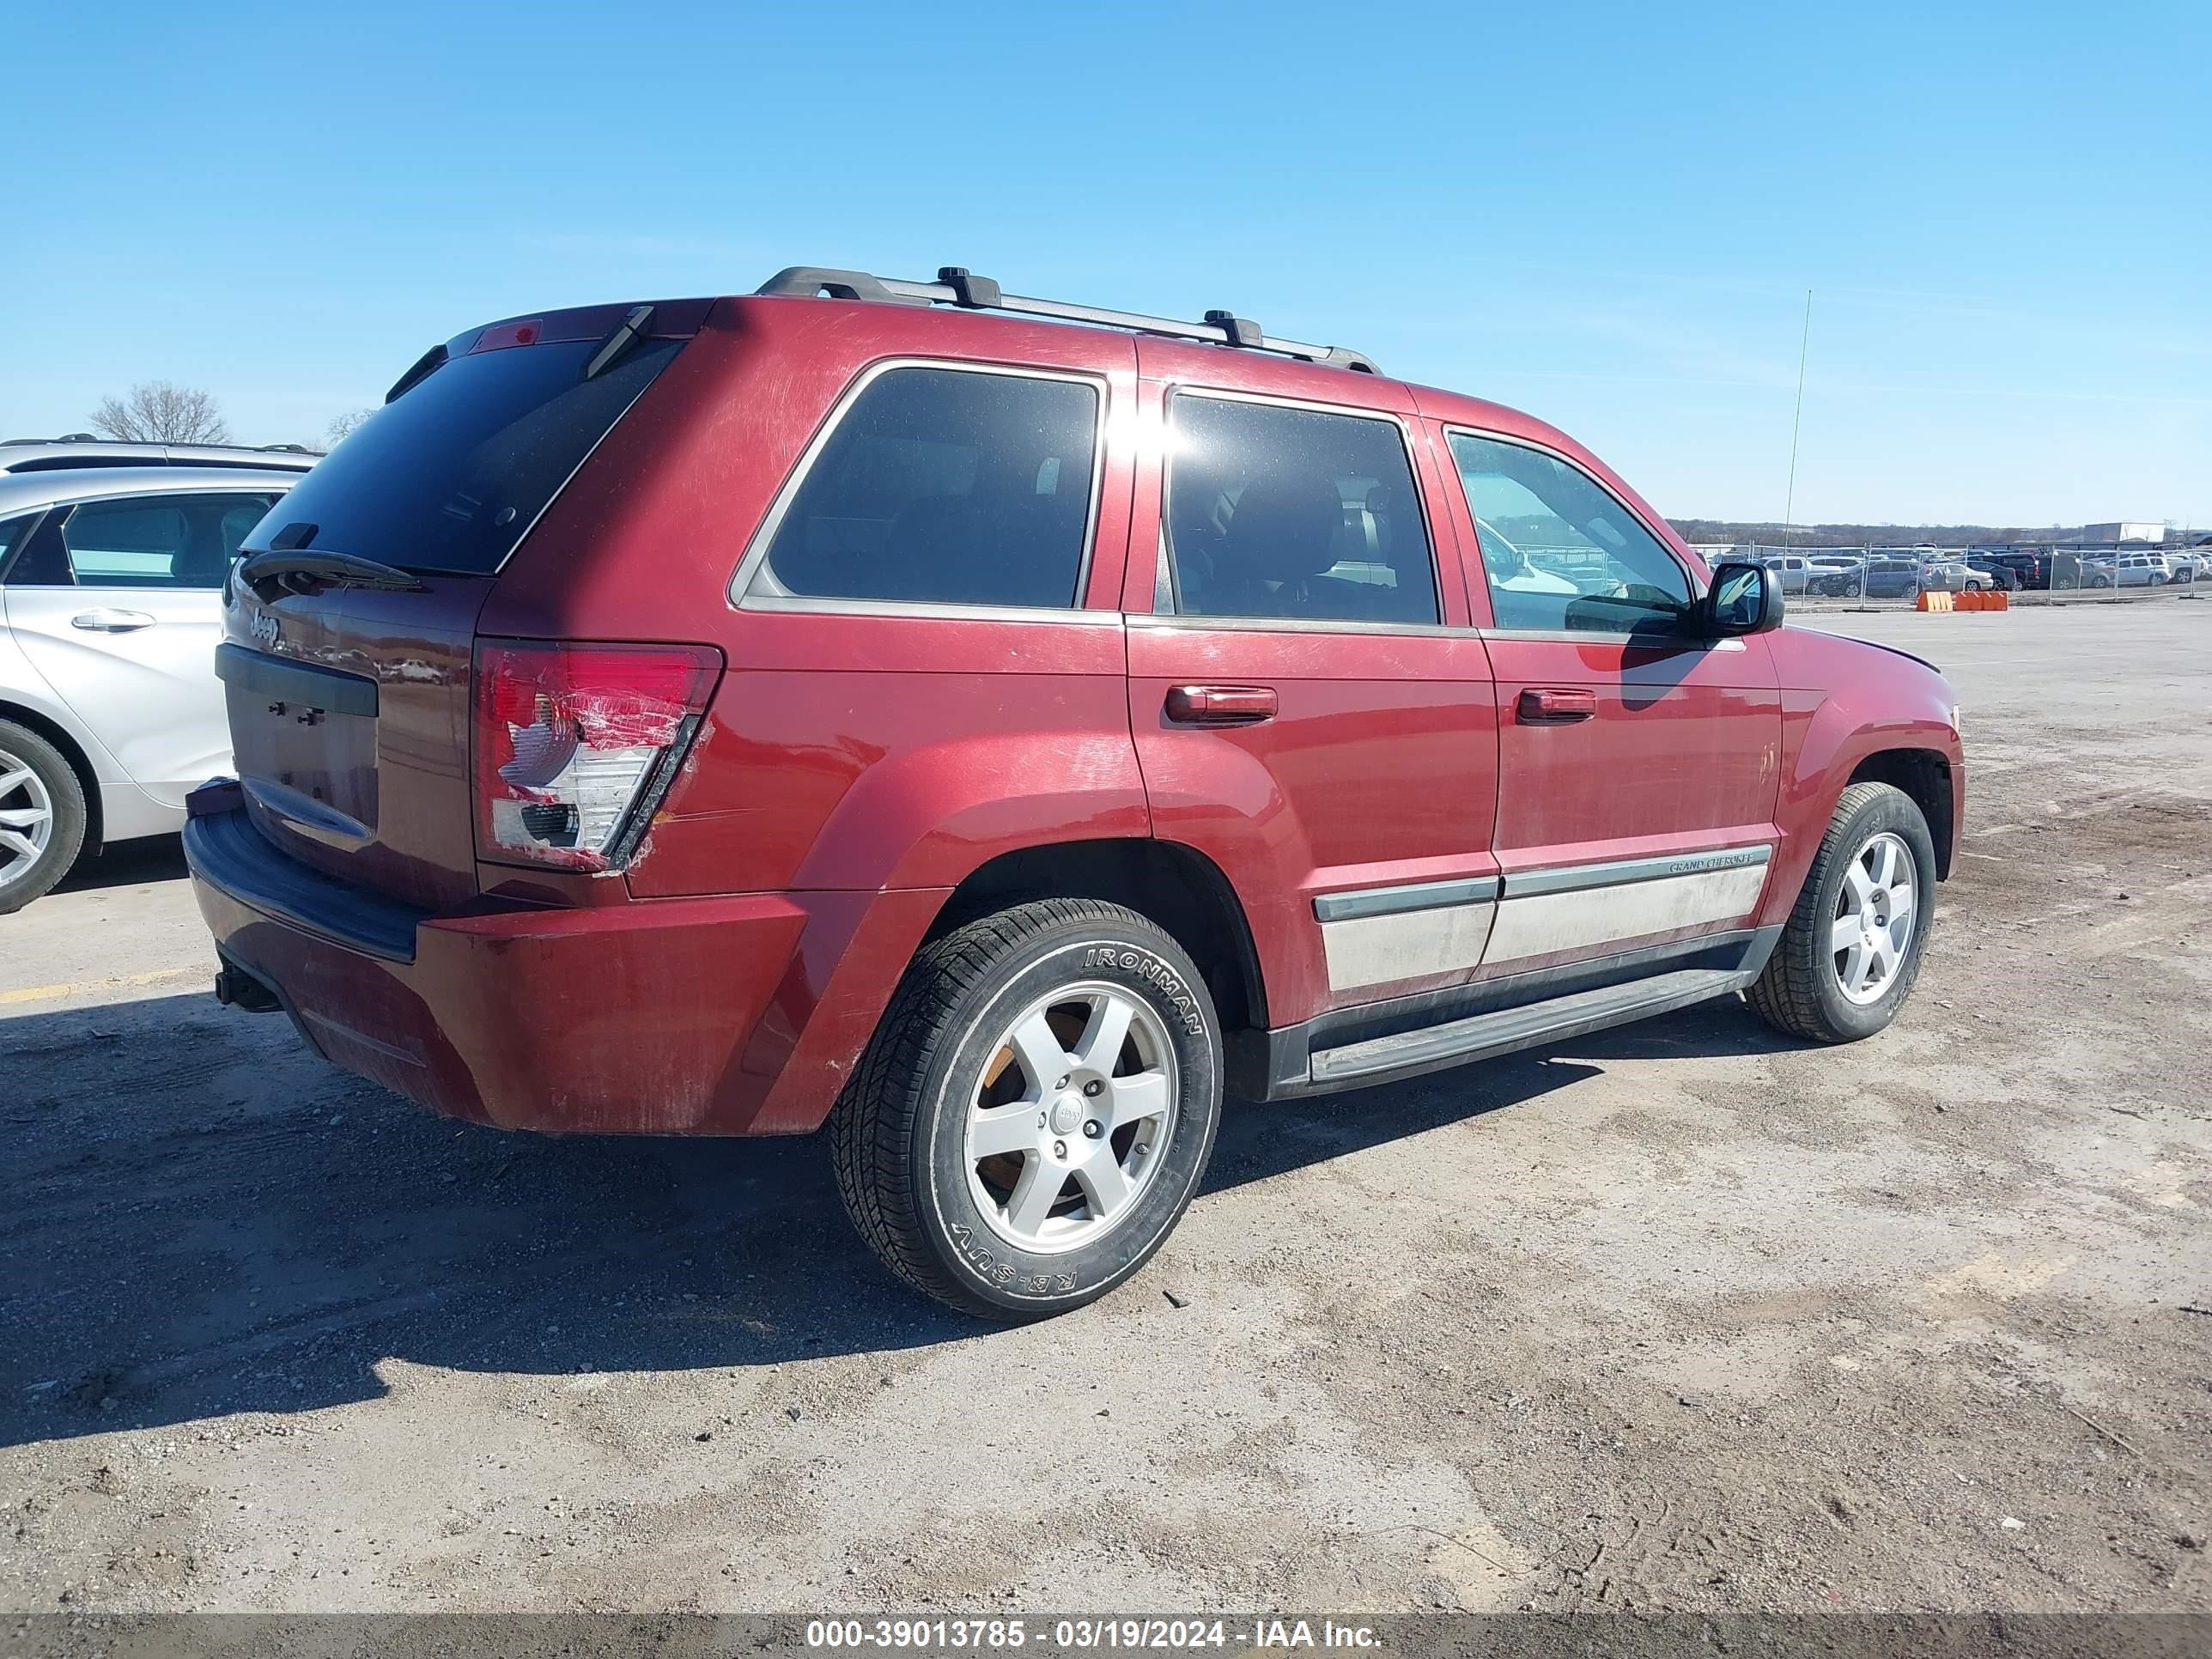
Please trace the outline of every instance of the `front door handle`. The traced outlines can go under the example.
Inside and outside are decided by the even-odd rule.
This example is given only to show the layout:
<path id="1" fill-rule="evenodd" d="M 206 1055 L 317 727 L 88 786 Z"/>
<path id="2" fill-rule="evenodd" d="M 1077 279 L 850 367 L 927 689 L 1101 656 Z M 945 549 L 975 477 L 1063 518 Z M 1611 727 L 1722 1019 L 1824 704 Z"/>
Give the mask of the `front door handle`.
<path id="1" fill-rule="evenodd" d="M 1273 718 L 1279 708 L 1277 692 L 1272 688 L 1257 686 L 1180 685 L 1169 688 L 1165 701 L 1166 720 L 1178 725 L 1227 726 L 1255 724 Z"/>
<path id="2" fill-rule="evenodd" d="M 1566 724 L 1592 719 L 1597 711 L 1595 692 L 1587 688 L 1529 688 L 1520 691 L 1516 712 L 1521 724 Z"/>
<path id="3" fill-rule="evenodd" d="M 106 607 L 100 607 L 71 617 L 70 626 L 82 630 L 116 633 L 128 632 L 154 625 L 157 618 L 145 613 Z"/>

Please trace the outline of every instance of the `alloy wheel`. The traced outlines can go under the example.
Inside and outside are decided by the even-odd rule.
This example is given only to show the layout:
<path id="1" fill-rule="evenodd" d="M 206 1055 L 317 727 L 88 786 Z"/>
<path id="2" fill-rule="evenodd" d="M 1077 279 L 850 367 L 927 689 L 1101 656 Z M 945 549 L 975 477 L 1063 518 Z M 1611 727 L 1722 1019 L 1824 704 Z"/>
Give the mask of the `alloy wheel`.
<path id="1" fill-rule="evenodd" d="M 1176 1124 L 1177 1077 L 1175 1054 L 1160 1017 L 1121 987 L 1091 981 L 1054 991 L 1029 1006 L 1006 1027 L 971 1099 L 964 1128 L 964 1158 L 971 1194 L 987 1222 L 1005 1241 L 1024 1251 L 1048 1255 L 1089 1245 L 1129 1217 L 1160 1164 Z"/>
<path id="2" fill-rule="evenodd" d="M 55 828 L 53 803 L 44 781 L 21 758 L 0 750 L 0 888 L 27 875 L 44 856 Z"/>
<path id="3" fill-rule="evenodd" d="M 1830 943 L 1833 970 L 1843 994 L 1855 1004 L 1875 1002 L 1892 988 L 1910 950 L 1918 915 L 1913 860 L 1910 848 L 1899 836 L 1885 830 L 1870 838 L 1846 867 L 1831 927 Z"/>

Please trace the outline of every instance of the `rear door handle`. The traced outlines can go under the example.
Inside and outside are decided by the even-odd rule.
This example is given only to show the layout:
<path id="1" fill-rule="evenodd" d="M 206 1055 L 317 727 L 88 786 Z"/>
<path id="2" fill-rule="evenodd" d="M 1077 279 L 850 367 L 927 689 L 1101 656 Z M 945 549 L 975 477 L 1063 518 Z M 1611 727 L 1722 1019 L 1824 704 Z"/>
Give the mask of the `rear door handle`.
<path id="1" fill-rule="evenodd" d="M 1531 724 L 1566 724 L 1592 719 L 1596 712 L 1595 691 L 1583 688 L 1528 688 L 1519 693 L 1516 712 L 1519 722 Z"/>
<path id="2" fill-rule="evenodd" d="M 1279 708 L 1278 694 L 1273 688 L 1255 686 L 1181 685 L 1170 688 L 1165 699 L 1165 717 L 1172 723 L 1185 725 L 1225 726 L 1256 724 L 1273 718 Z"/>
<path id="3" fill-rule="evenodd" d="M 157 618 L 146 613 L 100 606 L 92 611 L 79 614 L 70 618 L 70 626 L 82 630 L 116 633 L 128 632 L 154 625 Z"/>

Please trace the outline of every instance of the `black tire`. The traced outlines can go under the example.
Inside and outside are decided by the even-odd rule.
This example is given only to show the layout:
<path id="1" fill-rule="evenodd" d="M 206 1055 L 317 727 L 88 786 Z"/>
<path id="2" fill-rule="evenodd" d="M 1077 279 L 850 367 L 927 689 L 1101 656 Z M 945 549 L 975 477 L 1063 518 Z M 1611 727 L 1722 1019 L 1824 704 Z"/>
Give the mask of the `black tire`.
<path id="1" fill-rule="evenodd" d="M 40 734 L 10 721 L 0 720 L 0 757 L 12 757 L 34 775 L 46 796 L 51 815 L 48 839 L 38 855 L 12 876 L 0 876 L 0 915 L 13 914 L 46 893 L 71 869 L 82 848 L 88 816 L 81 780 L 67 759 Z M 30 801 L 28 792 L 20 786 L 0 799 L 0 811 L 9 810 L 10 801 Z M 10 867 L 11 850 L 0 848 L 0 872 Z M 0 777 L 12 769 L 0 763 Z"/>
<path id="2" fill-rule="evenodd" d="M 1036 1320 L 1088 1304 L 1134 1274 L 1159 1247 L 1188 1206 L 1209 1159 L 1220 1114 L 1222 1063 L 1218 1019 L 1200 971 L 1167 933 L 1135 911 L 1094 899 L 1056 899 L 1024 903 L 972 921 L 926 945 L 908 969 L 830 1121 L 832 1159 L 843 1201 L 863 1237 L 899 1279 L 963 1312 L 1009 1322 Z M 1174 1126 L 1127 1214 L 1092 1243 L 1055 1252 L 1032 1252 L 1009 1242 L 984 1214 L 972 1189 L 963 1133 L 986 1066 L 1001 1054 L 1003 1026 L 1038 998 L 1079 982 L 1102 982 L 1149 1006 L 1174 1054 Z"/>
<path id="3" fill-rule="evenodd" d="M 1936 859 L 1926 821 L 1917 804 L 1901 791 L 1887 784 L 1863 781 L 1844 790 L 1780 939 L 1761 975 L 1744 994 L 1753 1007 L 1766 1022 L 1787 1034 L 1815 1042 L 1838 1043 L 1869 1037 L 1889 1025 L 1911 992 L 1933 925 Z M 1869 1003 L 1855 1002 L 1844 993 L 1829 941 L 1848 872 L 1863 848 L 1885 831 L 1902 840 L 1913 862 L 1916 919 L 1900 961 L 1881 995 Z"/>

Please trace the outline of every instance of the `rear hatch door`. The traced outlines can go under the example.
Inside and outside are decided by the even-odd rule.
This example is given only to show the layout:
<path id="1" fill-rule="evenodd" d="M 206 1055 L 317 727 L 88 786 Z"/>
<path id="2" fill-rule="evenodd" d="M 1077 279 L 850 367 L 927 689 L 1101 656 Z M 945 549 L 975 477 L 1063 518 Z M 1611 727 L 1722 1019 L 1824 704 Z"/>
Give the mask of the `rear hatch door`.
<path id="1" fill-rule="evenodd" d="M 226 647 L 219 653 L 237 769 L 255 826 L 291 856 L 349 882 L 427 908 L 452 905 L 477 893 L 471 782 L 471 665 L 476 621 L 501 569 L 586 459 L 696 331 L 711 301 L 591 307 L 490 325 L 424 354 L 380 410 L 343 441 L 249 535 L 224 597 Z"/>

